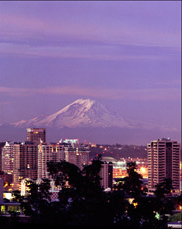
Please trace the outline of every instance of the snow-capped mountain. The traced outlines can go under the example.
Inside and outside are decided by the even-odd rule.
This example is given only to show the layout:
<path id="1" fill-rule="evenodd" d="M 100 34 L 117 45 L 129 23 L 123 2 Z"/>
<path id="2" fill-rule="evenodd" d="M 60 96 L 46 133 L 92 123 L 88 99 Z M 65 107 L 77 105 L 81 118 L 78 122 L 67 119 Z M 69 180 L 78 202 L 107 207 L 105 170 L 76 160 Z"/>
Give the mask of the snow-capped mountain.
<path id="1" fill-rule="evenodd" d="M 18 121 L 20 122 L 13 123 L 14 126 L 19 127 L 53 127 L 60 128 L 67 127 L 71 128 L 80 127 L 111 127 L 130 128 L 133 126 L 127 122 L 122 116 L 110 111 L 110 110 L 101 104 L 93 100 L 87 99 L 78 99 L 57 112 L 53 114 L 47 116 L 41 115 L 32 119 L 28 121 L 24 120 Z"/>
<path id="2" fill-rule="evenodd" d="M 46 117 L 46 116 L 42 114 L 38 116 L 33 118 L 32 119 L 28 121 L 29 120 L 23 120 L 13 123 L 12 122 L 13 126 L 18 127 L 27 127 L 33 125 L 34 125 Z"/>
<path id="3" fill-rule="evenodd" d="M 114 113 L 104 106 L 100 104 L 95 101 L 88 99 L 79 99 L 61 109 L 57 112 L 50 115 L 40 115 L 29 120 L 22 120 L 18 122 L 10 124 L 11 125 L 5 123 L 0 126 L 0 135 L 1 141 L 7 141 L 7 139 L 15 141 L 24 141 L 25 137 L 25 128 L 30 127 L 46 127 L 47 131 L 47 137 L 48 141 L 58 141 L 62 138 L 78 138 L 82 140 L 86 139 L 92 142 L 99 143 L 112 144 L 117 142 L 121 143 L 132 144 L 145 144 L 151 140 L 160 137 L 169 136 L 175 139 L 179 136 L 179 131 L 174 128 L 169 127 L 165 126 L 161 126 L 158 124 L 134 120 L 126 119 L 121 115 Z"/>

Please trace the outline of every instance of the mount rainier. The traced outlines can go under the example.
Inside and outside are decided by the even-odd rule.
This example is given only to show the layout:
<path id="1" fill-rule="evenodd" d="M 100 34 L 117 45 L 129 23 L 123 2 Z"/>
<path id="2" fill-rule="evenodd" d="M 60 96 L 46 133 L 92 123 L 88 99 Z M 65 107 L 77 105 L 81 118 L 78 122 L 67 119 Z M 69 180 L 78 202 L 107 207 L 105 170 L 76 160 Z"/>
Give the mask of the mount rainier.
<path id="1" fill-rule="evenodd" d="M 175 139 L 180 134 L 175 129 L 164 126 L 160 126 L 152 123 L 126 119 L 123 116 L 111 111 L 107 108 L 101 104 L 93 100 L 87 99 L 79 99 L 61 109 L 55 113 L 48 115 L 40 115 L 33 118 L 29 120 L 23 120 L 13 123 L 0 125 L 0 137 L 1 141 L 13 140 L 14 141 L 24 141 L 26 134 L 26 128 L 38 127 L 42 128 L 46 128 L 47 141 L 58 141 L 62 138 L 78 138 L 81 140 L 87 139 L 88 140 L 97 143 L 105 143 L 112 144 L 118 142 L 118 143 L 135 144 L 145 144 L 151 140 L 162 137 L 169 136 Z"/>
<path id="2" fill-rule="evenodd" d="M 87 99 L 78 99 L 57 112 L 53 114 L 47 116 L 41 115 L 34 118 L 28 121 L 24 120 L 18 121 L 20 122 L 13 123 L 14 126 L 19 127 L 51 127 L 60 128 L 67 127 L 71 128 L 82 127 L 111 127 L 130 128 L 132 127 L 122 116 L 112 112 L 104 106 L 93 100 Z"/>

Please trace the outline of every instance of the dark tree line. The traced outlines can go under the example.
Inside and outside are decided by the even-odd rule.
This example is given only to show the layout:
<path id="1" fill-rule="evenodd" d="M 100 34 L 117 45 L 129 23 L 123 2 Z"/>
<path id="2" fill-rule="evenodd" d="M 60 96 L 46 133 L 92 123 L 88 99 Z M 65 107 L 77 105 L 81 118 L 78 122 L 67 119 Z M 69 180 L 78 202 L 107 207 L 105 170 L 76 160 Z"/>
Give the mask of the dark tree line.
<path id="1" fill-rule="evenodd" d="M 27 186 L 29 187 L 28 196 L 22 197 L 18 191 L 14 191 L 14 198 L 21 203 L 21 207 L 25 215 L 30 216 L 28 224 L 33 225 L 47 225 L 74 226 L 93 227 L 98 226 L 102 227 L 143 228 L 167 228 L 167 221 L 166 214 L 170 214 L 174 208 L 174 204 L 172 201 L 165 197 L 165 195 L 170 193 L 172 186 L 169 180 L 165 180 L 163 184 L 158 184 L 154 197 L 146 197 L 146 190 L 142 183 L 142 176 L 136 172 L 136 164 L 131 162 L 127 165 L 128 176 L 123 179 L 114 186 L 112 192 L 104 192 L 101 186 L 99 173 L 102 166 L 102 162 L 99 157 L 93 160 L 92 165 L 87 165 L 81 170 L 75 165 L 65 161 L 62 161 L 58 163 L 48 162 L 48 171 L 56 186 L 61 186 L 62 188 L 59 192 L 58 201 L 51 201 L 50 184 L 50 179 L 42 179 L 42 183 L 38 184 L 28 180 Z"/>

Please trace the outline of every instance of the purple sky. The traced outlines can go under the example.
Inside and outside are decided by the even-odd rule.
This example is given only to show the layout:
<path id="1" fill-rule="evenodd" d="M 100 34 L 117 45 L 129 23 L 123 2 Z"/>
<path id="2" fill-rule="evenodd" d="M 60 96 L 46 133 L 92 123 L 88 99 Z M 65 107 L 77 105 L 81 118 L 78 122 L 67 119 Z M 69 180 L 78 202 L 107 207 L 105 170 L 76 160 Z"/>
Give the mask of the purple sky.
<path id="1" fill-rule="evenodd" d="M 132 1 L 74 2 L 69 1 L 51 2 L 21 1 L 19 2 L 0 2 L 0 93 L 1 123 L 18 121 L 22 119 L 29 119 L 41 113 L 48 114 L 54 113 L 66 105 L 79 98 L 88 98 L 93 99 L 122 114 L 127 118 L 174 127 L 180 132 L 181 108 L 181 6 L 181 1 Z"/>

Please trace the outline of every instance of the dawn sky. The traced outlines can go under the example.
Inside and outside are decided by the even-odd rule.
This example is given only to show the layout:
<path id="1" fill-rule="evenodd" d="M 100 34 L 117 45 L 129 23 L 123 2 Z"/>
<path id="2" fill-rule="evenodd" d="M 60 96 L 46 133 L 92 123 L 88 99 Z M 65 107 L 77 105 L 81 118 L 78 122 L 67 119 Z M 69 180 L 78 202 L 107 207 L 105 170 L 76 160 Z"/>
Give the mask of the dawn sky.
<path id="1" fill-rule="evenodd" d="M 20 2 L 0 2 L 0 93 L 1 123 L 18 121 L 22 119 L 29 119 L 41 113 L 52 114 L 78 98 L 88 98 L 93 99 L 105 105 L 112 110 L 120 113 L 126 118 L 158 124 L 180 130 L 181 108 L 181 1 L 114 1 L 98 2 L 94 1 L 84 2 L 61 1 L 52 2 L 22 1 Z"/>

